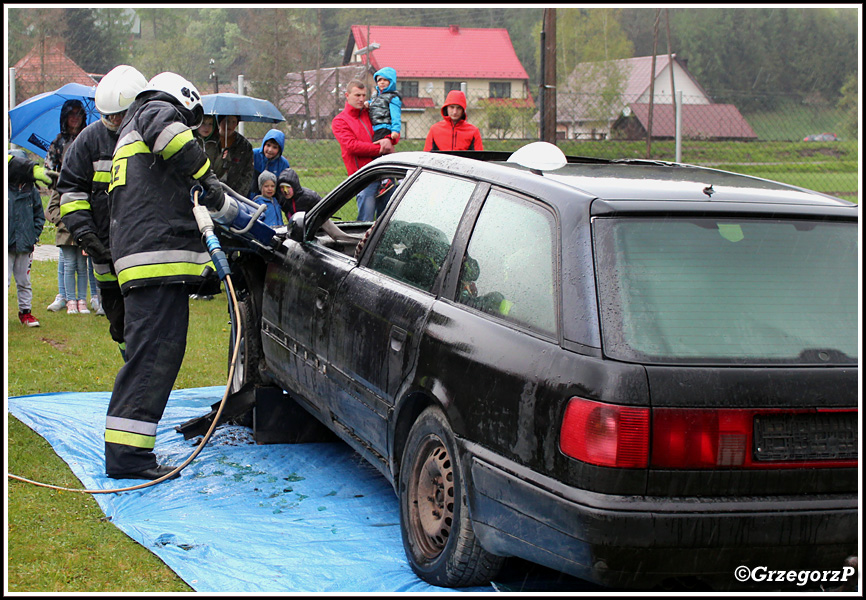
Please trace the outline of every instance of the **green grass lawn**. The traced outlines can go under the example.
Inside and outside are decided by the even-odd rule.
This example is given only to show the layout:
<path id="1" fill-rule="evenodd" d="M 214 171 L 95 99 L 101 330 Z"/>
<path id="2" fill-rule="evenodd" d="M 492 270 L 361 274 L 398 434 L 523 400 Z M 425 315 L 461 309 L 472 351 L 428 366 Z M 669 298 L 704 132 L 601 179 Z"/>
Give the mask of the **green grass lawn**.
<path id="1" fill-rule="evenodd" d="M 12 592 L 191 592 L 191 588 L 151 552 L 132 540 L 109 522 L 90 495 L 55 491 L 11 480 L 7 482 L 8 546 L 7 589 Z M 33 312 L 42 325 L 37 328 L 22 327 L 18 322 L 15 284 L 8 290 L 7 330 L 7 397 L 41 393 L 110 391 L 122 361 L 115 343 L 109 337 L 107 319 L 93 315 L 67 315 L 65 311 L 54 313 L 44 310 L 56 294 L 57 261 L 34 261 L 31 275 L 34 293 Z M 174 389 L 220 385 L 225 384 L 229 327 L 224 293 L 212 301 L 191 301 L 187 353 Z M 71 488 L 82 488 L 81 483 L 42 437 L 7 413 L 8 428 L 6 450 L 9 472 L 26 478 Z M 44 233 L 43 238 L 53 243 L 53 233 Z"/>

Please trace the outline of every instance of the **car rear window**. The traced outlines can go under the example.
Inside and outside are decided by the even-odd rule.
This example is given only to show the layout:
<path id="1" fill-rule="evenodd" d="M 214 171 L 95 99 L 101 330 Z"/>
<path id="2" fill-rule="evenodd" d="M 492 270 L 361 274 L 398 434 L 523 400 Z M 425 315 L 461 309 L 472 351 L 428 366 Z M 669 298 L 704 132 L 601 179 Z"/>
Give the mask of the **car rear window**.
<path id="1" fill-rule="evenodd" d="M 666 217 L 662 218 L 596 218 L 593 224 L 604 352 L 611 357 L 629 361 L 669 363 L 698 362 L 757 364 L 853 364 L 857 362 L 858 308 L 857 223 L 776 220 L 686 219 Z"/>

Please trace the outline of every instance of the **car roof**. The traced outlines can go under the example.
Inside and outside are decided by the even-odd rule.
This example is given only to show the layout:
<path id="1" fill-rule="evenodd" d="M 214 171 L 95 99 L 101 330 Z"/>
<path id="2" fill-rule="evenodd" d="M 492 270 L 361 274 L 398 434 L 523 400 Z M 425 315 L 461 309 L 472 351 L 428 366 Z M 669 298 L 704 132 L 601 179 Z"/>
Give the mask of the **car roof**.
<path id="1" fill-rule="evenodd" d="M 538 192 L 552 183 L 560 184 L 578 192 L 586 200 L 599 199 L 612 201 L 629 200 L 671 202 L 731 203 L 756 205 L 769 204 L 795 206 L 857 208 L 855 203 L 807 189 L 765 179 L 710 168 L 671 162 L 632 159 L 614 160 L 569 156 L 566 165 L 554 171 L 546 171 L 542 177 L 526 168 L 507 161 L 511 153 L 491 151 L 467 152 L 402 152 L 390 154 L 375 161 L 394 161 L 432 168 L 439 168 L 459 174 L 493 182 L 499 182 L 531 193 Z"/>

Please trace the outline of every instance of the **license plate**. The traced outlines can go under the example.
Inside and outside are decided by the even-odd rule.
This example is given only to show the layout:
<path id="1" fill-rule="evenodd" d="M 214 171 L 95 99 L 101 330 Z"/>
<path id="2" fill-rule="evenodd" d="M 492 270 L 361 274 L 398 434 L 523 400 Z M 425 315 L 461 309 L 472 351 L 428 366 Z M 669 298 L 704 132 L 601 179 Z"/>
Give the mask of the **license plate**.
<path id="1" fill-rule="evenodd" d="M 858 436 L 857 411 L 849 412 L 793 414 L 775 415 L 755 415 L 754 420 L 754 460 L 764 462 L 777 461 L 849 460 L 857 458 L 857 440 Z"/>

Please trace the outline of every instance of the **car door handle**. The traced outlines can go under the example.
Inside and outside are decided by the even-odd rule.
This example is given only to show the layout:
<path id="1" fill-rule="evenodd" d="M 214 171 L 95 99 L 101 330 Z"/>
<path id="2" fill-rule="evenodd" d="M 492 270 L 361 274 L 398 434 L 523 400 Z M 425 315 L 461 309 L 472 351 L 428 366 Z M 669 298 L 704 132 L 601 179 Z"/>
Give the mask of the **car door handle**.
<path id="1" fill-rule="evenodd" d="M 316 299 L 315 301 L 317 311 L 323 311 L 327 305 L 329 295 L 327 291 L 323 289 L 319 288 L 317 291 Z"/>
<path id="2" fill-rule="evenodd" d="M 390 344 L 391 350 L 397 353 L 401 352 L 408 333 L 397 326 L 393 326 L 391 331 L 390 340 Z"/>

